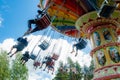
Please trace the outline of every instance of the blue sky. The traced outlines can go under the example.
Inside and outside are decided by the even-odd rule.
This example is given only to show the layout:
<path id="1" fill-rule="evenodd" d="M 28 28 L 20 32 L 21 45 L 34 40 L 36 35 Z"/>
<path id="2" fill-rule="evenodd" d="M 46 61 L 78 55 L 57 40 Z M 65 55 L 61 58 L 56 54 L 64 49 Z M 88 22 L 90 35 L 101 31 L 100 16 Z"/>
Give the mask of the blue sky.
<path id="1" fill-rule="evenodd" d="M 11 0 L 13 1 L 9 0 L 0 0 L 0 20 L 2 20 L 2 23 L 0 27 L 0 41 L 1 43 L 4 39 L 8 38 L 12 37 L 10 38 L 15 38 L 15 39 L 23 35 L 23 34 L 27 29 L 27 22 L 30 18 L 31 19 L 35 18 L 35 16 L 37 13 L 38 8 L 37 5 L 39 4 L 39 0 Z"/>

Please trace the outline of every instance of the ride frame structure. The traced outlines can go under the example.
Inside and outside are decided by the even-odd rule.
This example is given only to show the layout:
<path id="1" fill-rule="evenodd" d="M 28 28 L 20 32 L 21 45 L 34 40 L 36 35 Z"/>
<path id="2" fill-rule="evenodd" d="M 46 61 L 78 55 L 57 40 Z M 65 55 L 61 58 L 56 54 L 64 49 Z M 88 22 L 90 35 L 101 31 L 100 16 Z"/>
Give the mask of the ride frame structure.
<path id="1" fill-rule="evenodd" d="M 120 26 L 120 11 L 116 10 L 115 10 L 111 17 L 109 18 L 98 17 L 97 13 L 95 11 L 89 12 L 81 16 L 76 22 L 76 27 L 79 31 L 83 31 L 86 36 L 86 38 L 90 40 L 91 45 L 92 49 L 90 53 L 90 54 L 93 59 L 95 67 L 94 73 L 94 77 L 93 80 L 120 80 L 120 42 L 118 42 L 118 39 L 117 30 L 119 30 Z"/>
<path id="2" fill-rule="evenodd" d="M 114 13 L 112 13 L 111 17 L 107 18 L 99 17 L 98 16 L 96 11 L 90 7 L 90 4 L 85 4 L 90 2 L 87 1 L 95 1 L 98 3 L 92 6 L 96 7 L 97 6 L 99 8 L 104 0 L 46 0 L 46 4 L 42 5 L 42 3 L 44 0 L 40 0 L 40 4 L 39 5 L 40 7 L 45 8 L 49 5 L 48 10 L 48 12 L 51 17 L 54 16 L 55 16 L 55 20 L 53 20 L 52 24 L 51 28 L 52 27 L 57 31 L 69 36 L 80 38 L 86 38 L 90 40 L 92 49 L 90 54 L 93 59 L 95 67 L 93 80 L 120 80 L 120 42 L 118 42 L 118 36 L 120 35 L 120 5 L 119 0 L 118 1 L 118 8 L 119 10 L 115 10 Z M 64 27 L 68 26 L 66 31 L 64 29 L 63 31 L 59 29 L 59 26 L 63 28 Z M 74 30 L 78 31 L 76 32 L 78 36 L 74 35 L 75 33 L 72 34 L 71 30 Z M 77 27 L 74 29 L 70 28 L 70 27 L 71 25 L 75 27 Z M 66 32 L 67 30 L 70 34 L 71 35 L 66 34 Z M 112 3 L 110 2 L 114 0 L 109 0 L 111 5 Z M 107 8 L 108 12 L 110 11 Z M 119 35 L 117 34 L 118 32 L 119 34 Z M 58 21 L 55 21 L 56 20 Z M 75 23 L 75 26 L 74 25 Z M 70 32 L 69 30 L 70 29 Z"/>

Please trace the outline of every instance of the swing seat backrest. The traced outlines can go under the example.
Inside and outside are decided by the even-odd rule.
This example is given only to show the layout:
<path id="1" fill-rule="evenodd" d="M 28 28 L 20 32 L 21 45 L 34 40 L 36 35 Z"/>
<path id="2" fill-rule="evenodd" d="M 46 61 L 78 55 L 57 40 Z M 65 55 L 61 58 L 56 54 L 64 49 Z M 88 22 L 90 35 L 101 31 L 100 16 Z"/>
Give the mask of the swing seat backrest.
<path id="1" fill-rule="evenodd" d="M 33 65 L 36 66 L 40 66 L 40 62 L 37 61 L 36 63 L 35 61 Z"/>
<path id="2" fill-rule="evenodd" d="M 26 51 L 23 55 L 23 56 L 28 58 L 29 60 L 30 54 L 29 56 L 29 51 Z"/>
<path id="3" fill-rule="evenodd" d="M 116 7 L 113 5 L 103 4 L 98 12 L 98 16 L 102 17 L 109 18 L 114 11 Z"/>
<path id="4" fill-rule="evenodd" d="M 59 56 L 60 55 L 54 54 L 53 53 L 52 59 L 57 60 L 58 60 Z"/>
<path id="5" fill-rule="evenodd" d="M 84 49 L 87 45 L 87 41 L 85 41 L 85 40 L 81 38 L 80 40 L 79 38 L 79 42 L 75 44 L 76 48 L 82 50 L 80 49 Z"/>
<path id="6" fill-rule="evenodd" d="M 80 50 L 85 48 L 87 46 L 81 43 L 79 43 L 75 45 L 77 49 L 81 49 Z"/>
<path id="7" fill-rule="evenodd" d="M 33 54 L 31 54 L 30 57 L 32 60 L 35 60 L 37 56 L 36 56 Z"/>
<path id="8" fill-rule="evenodd" d="M 50 65 L 51 61 L 47 61 L 46 64 L 47 66 Z"/>
<path id="9" fill-rule="evenodd" d="M 51 21 L 49 15 L 45 14 L 40 18 L 38 18 L 36 22 L 36 26 L 41 30 L 46 28 L 50 25 Z"/>
<path id="10" fill-rule="evenodd" d="M 44 40 L 39 46 L 42 50 L 46 50 L 49 46 L 49 43 L 48 42 Z"/>
<path id="11" fill-rule="evenodd" d="M 52 66 L 54 66 L 55 62 L 54 64 L 54 61 L 51 61 L 49 65 Z"/>

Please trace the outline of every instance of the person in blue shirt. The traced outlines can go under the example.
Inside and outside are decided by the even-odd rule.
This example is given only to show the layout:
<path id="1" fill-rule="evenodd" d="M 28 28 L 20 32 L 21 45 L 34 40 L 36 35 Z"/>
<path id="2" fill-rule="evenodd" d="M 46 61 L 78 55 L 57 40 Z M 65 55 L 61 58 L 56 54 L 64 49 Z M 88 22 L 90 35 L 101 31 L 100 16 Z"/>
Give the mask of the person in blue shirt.
<path id="1" fill-rule="evenodd" d="M 8 55 L 12 53 L 13 49 L 17 48 L 16 49 L 16 51 L 9 57 L 11 57 L 18 52 L 23 50 L 28 44 L 27 38 L 18 37 L 20 38 L 17 39 L 18 43 L 14 45 L 13 45 L 9 53 L 8 54 Z"/>

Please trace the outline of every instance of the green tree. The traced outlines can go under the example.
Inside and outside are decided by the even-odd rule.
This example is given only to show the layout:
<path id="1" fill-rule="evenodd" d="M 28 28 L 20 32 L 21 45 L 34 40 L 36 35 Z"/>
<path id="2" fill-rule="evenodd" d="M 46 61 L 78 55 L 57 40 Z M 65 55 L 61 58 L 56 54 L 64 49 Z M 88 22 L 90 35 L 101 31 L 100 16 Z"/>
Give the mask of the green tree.
<path id="1" fill-rule="evenodd" d="M 68 80 L 68 74 L 65 69 L 64 65 L 62 61 L 59 62 L 59 67 L 56 75 L 53 80 Z"/>
<path id="2" fill-rule="evenodd" d="M 18 54 L 15 60 L 11 61 L 7 55 L 8 54 L 4 51 L 1 51 L 0 54 L 0 80 L 28 80 L 28 70 L 26 66 L 25 65 L 23 66 L 20 62 L 20 56 L 22 55 Z"/>
<path id="3" fill-rule="evenodd" d="M 13 60 L 13 62 L 11 70 L 11 80 L 27 80 L 28 78 L 28 70 L 26 66 L 22 64 L 21 65 L 20 59 L 21 55 L 19 53 L 17 56 L 16 54 L 16 58 L 17 59 Z"/>
<path id="4" fill-rule="evenodd" d="M 92 80 L 93 77 L 94 65 L 92 60 L 91 63 L 89 67 L 85 66 L 84 67 L 84 80 Z"/>
<path id="5" fill-rule="evenodd" d="M 67 63 L 68 63 L 70 67 L 75 67 L 75 65 L 71 58 L 69 56 L 67 59 Z"/>
<path id="6" fill-rule="evenodd" d="M 9 80 L 10 76 L 9 62 L 9 61 L 6 54 L 5 53 L 7 52 L 1 51 L 0 56 L 0 80 Z"/>
<path id="7" fill-rule="evenodd" d="M 94 75 L 94 73 L 93 75 L 95 67 L 92 59 L 91 64 L 89 67 L 89 73 L 90 71 L 89 79 L 91 79 L 92 80 L 92 79 Z"/>
<path id="8" fill-rule="evenodd" d="M 69 57 L 68 56 L 67 61 L 68 62 L 70 69 L 69 76 L 69 80 L 81 80 L 83 75 L 81 69 L 81 68 L 78 62 L 73 62 L 71 58 Z"/>
<path id="9" fill-rule="evenodd" d="M 76 72 L 76 77 L 77 79 L 75 80 L 81 80 L 83 76 L 81 67 L 77 61 L 75 64 L 75 65 L 77 73 Z"/>
<path id="10" fill-rule="evenodd" d="M 69 66 L 70 71 L 68 72 L 69 74 L 69 80 L 74 80 L 75 78 L 75 76 L 72 70 L 75 66 L 75 64 L 74 63 L 70 57 L 67 58 L 67 63 Z"/>
<path id="11" fill-rule="evenodd" d="M 75 64 L 69 56 L 67 59 L 67 64 L 63 64 L 61 61 L 59 64 L 58 72 L 57 73 L 53 80 L 81 80 L 82 79 L 82 75 L 81 68 L 78 62 L 75 62 Z"/>

